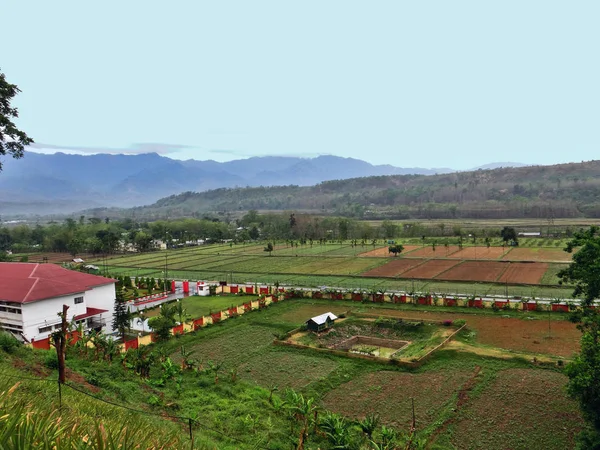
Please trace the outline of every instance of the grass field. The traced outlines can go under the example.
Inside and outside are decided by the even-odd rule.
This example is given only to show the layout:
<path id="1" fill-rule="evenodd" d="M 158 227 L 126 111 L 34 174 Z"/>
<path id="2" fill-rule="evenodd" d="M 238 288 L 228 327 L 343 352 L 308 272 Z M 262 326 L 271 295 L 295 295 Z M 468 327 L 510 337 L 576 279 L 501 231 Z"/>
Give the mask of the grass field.
<path id="1" fill-rule="evenodd" d="M 238 306 L 249 299 L 236 295 L 224 295 L 222 296 L 209 296 L 205 297 L 197 296 L 192 296 L 186 297 L 180 300 L 182 303 L 187 315 L 193 319 L 208 315 L 212 312 L 222 311 L 232 306 Z M 154 317 L 160 313 L 159 307 L 145 311 L 145 317 Z"/>

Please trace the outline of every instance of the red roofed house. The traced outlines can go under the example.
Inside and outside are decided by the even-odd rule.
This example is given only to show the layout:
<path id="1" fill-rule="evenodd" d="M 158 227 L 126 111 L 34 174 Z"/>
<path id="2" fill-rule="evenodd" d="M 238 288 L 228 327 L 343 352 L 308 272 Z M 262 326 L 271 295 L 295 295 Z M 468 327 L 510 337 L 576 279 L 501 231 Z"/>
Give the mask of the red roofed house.
<path id="1" fill-rule="evenodd" d="M 83 324 L 84 330 L 101 329 L 108 333 L 112 332 L 112 317 L 114 310 L 116 280 L 70 270 L 51 264 L 17 263 L 0 262 L 0 328 L 9 331 L 22 340 L 30 341 L 47 338 L 51 333 L 60 327 L 61 320 L 57 313 L 62 312 L 63 304 L 69 305 L 68 320 Z"/>

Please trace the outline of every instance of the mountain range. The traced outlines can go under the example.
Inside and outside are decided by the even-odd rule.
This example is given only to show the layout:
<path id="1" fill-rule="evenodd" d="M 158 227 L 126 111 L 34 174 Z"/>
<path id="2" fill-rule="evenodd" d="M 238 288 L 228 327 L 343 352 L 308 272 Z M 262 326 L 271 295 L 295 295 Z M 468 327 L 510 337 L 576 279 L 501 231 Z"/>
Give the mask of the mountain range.
<path id="1" fill-rule="evenodd" d="M 3 161 L 4 168 L 0 175 L 0 215 L 5 216 L 24 214 L 35 214 L 39 215 L 59 213 L 67 214 L 84 209 L 99 207 L 129 207 L 151 204 L 161 198 L 189 191 L 200 192 L 220 188 L 288 185 L 309 186 L 330 180 L 372 176 L 415 174 L 427 175 L 455 172 L 448 168 L 402 168 L 389 165 L 373 165 L 361 160 L 334 156 L 321 156 L 314 158 L 267 156 L 225 162 L 189 160 L 183 161 L 171 159 L 154 153 L 131 155 L 115 154 L 77 155 L 61 153 L 43 154 L 28 151 L 22 159 L 16 160 L 9 158 Z M 516 163 L 496 163 L 488 166 L 521 166 Z"/>

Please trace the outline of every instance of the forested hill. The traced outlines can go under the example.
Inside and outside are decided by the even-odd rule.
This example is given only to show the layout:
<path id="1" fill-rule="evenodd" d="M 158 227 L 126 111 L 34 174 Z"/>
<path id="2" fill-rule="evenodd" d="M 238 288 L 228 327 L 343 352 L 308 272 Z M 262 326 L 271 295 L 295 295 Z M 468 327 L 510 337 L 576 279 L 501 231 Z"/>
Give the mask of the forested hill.
<path id="1" fill-rule="evenodd" d="M 600 217 L 600 161 L 547 166 L 533 166 L 432 175 L 412 175 L 376 176 L 324 182 L 310 187 L 290 186 L 219 189 L 198 193 L 189 192 L 164 198 L 149 206 L 139 207 L 122 212 L 146 219 L 185 216 L 197 216 L 209 211 L 229 212 L 254 209 L 261 210 L 301 210 L 363 218 L 393 218 L 397 219 L 420 218 L 501 218 Z"/>

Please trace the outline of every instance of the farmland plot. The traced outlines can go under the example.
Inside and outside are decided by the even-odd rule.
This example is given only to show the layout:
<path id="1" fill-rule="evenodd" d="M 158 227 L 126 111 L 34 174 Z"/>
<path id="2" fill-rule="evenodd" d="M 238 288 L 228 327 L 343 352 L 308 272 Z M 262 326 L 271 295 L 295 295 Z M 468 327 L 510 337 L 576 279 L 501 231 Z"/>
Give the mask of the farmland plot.
<path id="1" fill-rule="evenodd" d="M 403 258 L 399 259 L 395 258 L 385 264 L 384 264 L 361 274 L 364 276 L 377 277 L 392 277 L 400 275 L 404 272 L 417 266 L 425 262 L 425 260 L 415 259 L 407 259 Z"/>
<path id="2" fill-rule="evenodd" d="M 496 281 L 506 269 L 508 265 L 505 263 L 499 262 L 483 261 L 479 262 L 473 261 L 465 261 L 434 277 L 437 278 L 435 279 L 457 281 L 474 281 L 487 282 Z"/>
<path id="3" fill-rule="evenodd" d="M 454 260 L 428 260 L 427 262 L 407 271 L 402 274 L 402 278 L 415 278 L 428 279 L 435 278 L 439 274 L 446 271 L 460 263 L 460 261 Z"/>
<path id="4" fill-rule="evenodd" d="M 564 388 L 568 378 L 560 373 L 545 370 L 509 369 L 498 372 L 495 380 L 481 392 L 478 397 L 467 401 L 466 409 L 459 412 L 460 418 L 452 437 L 452 443 L 458 448 L 513 449 L 565 449 L 574 447 L 573 437 L 575 432 L 581 428 L 582 418 L 574 401 L 567 398 Z"/>
<path id="5" fill-rule="evenodd" d="M 449 257 L 461 249 L 457 246 L 451 245 L 447 247 L 443 245 L 436 245 L 435 251 L 431 245 L 427 245 L 429 246 L 422 247 L 415 250 L 404 252 L 402 253 L 410 257 L 435 258 L 440 258 Z"/>
<path id="6" fill-rule="evenodd" d="M 522 352 L 527 352 L 554 355 L 569 358 L 579 350 L 579 342 L 581 335 L 574 324 L 566 320 L 552 320 L 550 324 L 547 320 L 527 320 L 515 318 L 504 318 L 500 316 L 489 316 L 470 314 L 461 314 L 459 307 L 456 313 L 445 313 L 418 311 L 405 311 L 394 309 L 380 309 L 382 315 L 400 317 L 409 319 L 448 320 L 462 319 L 467 321 L 467 329 L 474 332 L 473 341 L 487 346 Z"/>
<path id="7" fill-rule="evenodd" d="M 389 251 L 389 246 L 386 246 L 372 250 L 361 253 L 357 256 L 366 257 L 388 257 L 392 255 Z M 405 245 L 402 254 L 406 254 L 410 252 L 421 248 L 421 246 L 413 245 Z"/>
<path id="8" fill-rule="evenodd" d="M 539 284 L 541 281 L 548 268 L 548 263 L 523 263 L 515 262 L 508 265 L 507 269 L 498 279 L 499 282 L 531 284 Z"/>
<path id="9" fill-rule="evenodd" d="M 355 419 L 363 419 L 368 413 L 379 414 L 385 423 L 403 430 L 409 430 L 412 418 L 412 412 L 410 399 L 411 393 L 416 394 L 418 399 L 415 403 L 415 407 L 418 429 L 422 429 L 437 418 L 443 408 L 469 376 L 468 371 L 448 370 L 415 374 L 390 371 L 381 371 L 362 375 L 342 385 L 326 394 L 324 398 L 324 403 L 327 408 Z"/>
<path id="10" fill-rule="evenodd" d="M 507 254 L 503 256 L 502 260 L 519 261 L 535 261 L 558 262 L 571 262 L 572 255 L 560 249 L 546 248 L 512 248 Z"/>
<path id="11" fill-rule="evenodd" d="M 454 258 L 468 260 L 470 259 L 475 260 L 493 260 L 500 259 L 508 250 L 501 247 L 463 247 L 463 249 L 449 255 L 448 258 Z"/>

